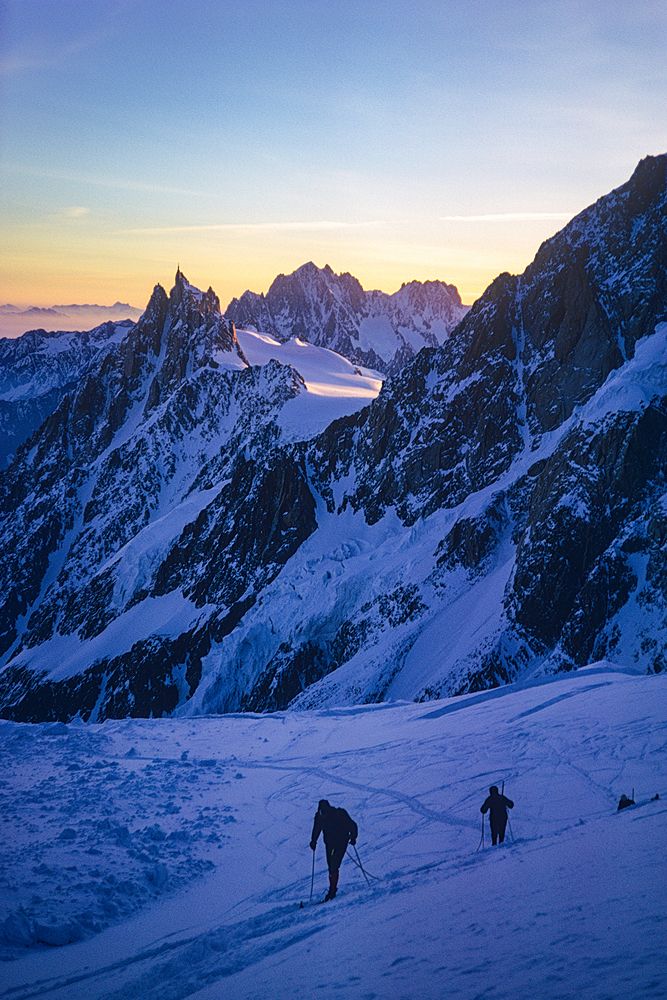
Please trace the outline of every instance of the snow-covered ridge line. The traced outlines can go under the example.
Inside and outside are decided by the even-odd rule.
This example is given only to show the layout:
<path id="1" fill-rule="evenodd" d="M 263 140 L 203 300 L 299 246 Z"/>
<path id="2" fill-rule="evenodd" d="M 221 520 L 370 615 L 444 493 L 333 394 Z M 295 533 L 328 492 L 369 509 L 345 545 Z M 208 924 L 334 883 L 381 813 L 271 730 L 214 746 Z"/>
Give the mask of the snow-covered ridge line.
<path id="1" fill-rule="evenodd" d="M 296 336 L 283 343 L 266 334 L 237 329 L 237 337 L 249 364 L 263 366 L 273 359 L 291 367 L 303 378 L 305 390 L 285 405 L 278 419 L 284 441 L 308 440 L 320 433 L 335 419 L 353 414 L 376 398 L 382 384 L 382 375 L 376 371 L 360 368 L 333 351 L 304 342 Z"/>

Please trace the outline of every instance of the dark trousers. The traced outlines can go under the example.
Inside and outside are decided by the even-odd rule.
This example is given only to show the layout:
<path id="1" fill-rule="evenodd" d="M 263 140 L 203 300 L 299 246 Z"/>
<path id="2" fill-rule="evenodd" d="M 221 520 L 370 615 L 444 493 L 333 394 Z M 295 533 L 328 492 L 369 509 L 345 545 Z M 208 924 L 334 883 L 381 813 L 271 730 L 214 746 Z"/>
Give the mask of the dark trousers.
<path id="1" fill-rule="evenodd" d="M 331 844 L 325 843 L 326 855 L 329 874 L 329 891 L 327 895 L 328 899 L 334 898 L 337 893 L 340 866 L 347 849 L 347 840 L 343 842 L 338 841 Z"/>
<path id="2" fill-rule="evenodd" d="M 328 868 L 330 874 L 338 872 L 347 848 L 347 841 L 343 842 L 338 841 L 330 844 L 325 844 L 327 864 Z"/>
<path id="3" fill-rule="evenodd" d="M 507 823 L 507 815 L 490 819 L 490 824 L 492 839 L 492 845 L 496 845 L 504 842 L 505 834 Z"/>

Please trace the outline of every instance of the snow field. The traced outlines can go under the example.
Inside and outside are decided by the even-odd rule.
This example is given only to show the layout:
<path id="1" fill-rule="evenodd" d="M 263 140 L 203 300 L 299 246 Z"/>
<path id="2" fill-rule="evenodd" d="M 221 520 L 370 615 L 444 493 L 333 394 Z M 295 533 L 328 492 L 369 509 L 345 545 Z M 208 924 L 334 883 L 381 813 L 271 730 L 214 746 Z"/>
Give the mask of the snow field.
<path id="1" fill-rule="evenodd" d="M 381 388 L 383 376 L 377 372 L 357 366 L 335 352 L 294 338 L 282 343 L 267 334 L 238 329 L 237 335 L 240 346 L 251 365 L 265 365 L 272 359 L 293 367 L 304 378 L 305 390 L 285 404 L 277 418 L 284 442 L 306 440 L 319 434 L 335 419 L 353 414 L 376 398 Z"/>
<path id="2" fill-rule="evenodd" d="M 667 986 L 664 891 L 667 873 L 664 845 L 667 823 L 666 678 L 633 676 L 604 664 L 547 681 L 427 704 L 390 704 L 265 716 L 234 716 L 168 720 L 129 720 L 86 726 L 1 724 L 3 816 L 9 833 L 2 840 L 4 948 L 1 997 L 164 998 L 382 998 L 606 998 L 663 997 Z M 309 907 L 311 818 L 320 796 L 347 808 L 360 825 L 359 853 L 374 879 L 369 887 L 348 859 L 342 866 L 339 896 L 333 904 Z M 515 805 L 511 820 L 515 841 L 499 848 L 480 849 L 480 806 L 490 784 L 503 782 Z M 65 947 L 47 947 L 44 926 L 51 927 L 54 945 L 76 924 L 80 940 Z M 317 851 L 316 898 L 322 898 L 327 883 L 322 845 Z M 637 807 L 616 813 L 617 798 L 635 788 Z"/>

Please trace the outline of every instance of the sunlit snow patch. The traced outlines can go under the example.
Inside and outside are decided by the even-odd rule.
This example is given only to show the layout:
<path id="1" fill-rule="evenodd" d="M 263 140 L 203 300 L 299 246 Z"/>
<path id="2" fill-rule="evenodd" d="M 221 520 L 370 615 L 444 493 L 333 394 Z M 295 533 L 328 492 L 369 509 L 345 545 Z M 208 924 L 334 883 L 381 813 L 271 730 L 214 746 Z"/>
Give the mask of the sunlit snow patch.
<path id="1" fill-rule="evenodd" d="M 273 359 L 292 367 L 303 377 L 306 390 L 285 405 L 277 419 L 286 441 L 305 440 L 318 434 L 335 419 L 355 413 L 375 399 L 381 389 L 383 376 L 378 372 L 356 366 L 336 352 L 315 346 L 295 337 L 282 344 L 269 335 L 247 330 L 237 330 L 237 336 L 244 354 L 251 365 L 264 365 Z"/>

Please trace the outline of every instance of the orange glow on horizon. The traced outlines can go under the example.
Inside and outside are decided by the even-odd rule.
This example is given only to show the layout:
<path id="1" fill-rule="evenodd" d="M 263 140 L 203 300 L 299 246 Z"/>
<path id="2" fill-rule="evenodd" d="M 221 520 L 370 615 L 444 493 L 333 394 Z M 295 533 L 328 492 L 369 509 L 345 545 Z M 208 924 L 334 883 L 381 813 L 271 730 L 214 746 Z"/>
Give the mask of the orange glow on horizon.
<path id="1" fill-rule="evenodd" d="M 520 272 L 529 264 L 542 241 L 561 227 L 551 219 L 520 225 L 509 223 L 468 226 L 454 222 L 445 224 L 434 222 L 413 229 L 399 228 L 338 229 L 317 231 L 287 231 L 187 232 L 156 234 L 101 232 L 61 226 L 41 227 L 39 232 L 16 231 L 11 252 L 0 253 L 0 302 L 44 307 L 70 302 L 108 305 L 118 300 L 143 309 L 156 282 L 170 289 L 178 261 L 191 283 L 204 288 L 212 286 L 225 309 L 230 300 L 248 290 L 265 293 L 278 273 L 290 273 L 310 259 L 322 268 L 327 263 L 337 272 L 351 272 L 365 288 L 392 292 L 410 280 L 443 280 L 457 287 L 464 303 L 471 304 L 501 271 Z"/>

